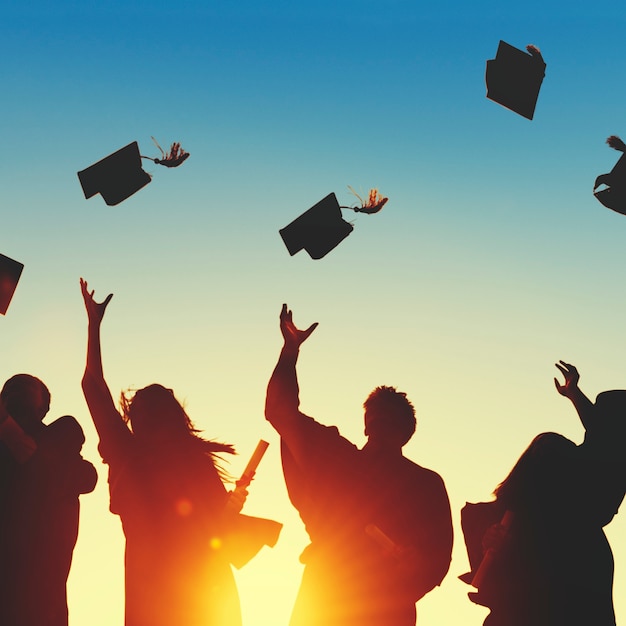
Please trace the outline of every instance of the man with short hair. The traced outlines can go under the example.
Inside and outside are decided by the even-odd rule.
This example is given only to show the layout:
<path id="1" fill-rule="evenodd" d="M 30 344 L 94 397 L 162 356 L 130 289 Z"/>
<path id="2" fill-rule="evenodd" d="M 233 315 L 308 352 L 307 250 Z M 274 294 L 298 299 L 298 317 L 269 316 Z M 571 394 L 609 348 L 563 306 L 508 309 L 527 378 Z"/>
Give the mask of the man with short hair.
<path id="1" fill-rule="evenodd" d="M 414 626 L 416 622 L 416 602 L 442 581 L 449 567 L 452 547 L 452 527 L 449 501 L 443 481 L 439 475 L 414 463 L 402 455 L 402 448 L 414 434 L 416 423 L 414 409 L 407 396 L 391 387 L 377 387 L 364 403 L 366 444 L 361 450 L 340 435 L 336 427 L 325 426 L 300 412 L 296 365 L 300 347 L 318 325 L 313 323 L 306 331 L 297 329 L 292 320 L 292 314 L 284 304 L 279 320 L 284 343 L 277 365 L 268 384 L 265 415 L 280 435 L 283 469 L 290 500 L 299 512 L 311 540 L 301 557 L 305 570 L 291 620 L 291 626 Z"/>
<path id="2" fill-rule="evenodd" d="M 82 458 L 80 452 L 85 439 L 81 427 L 73 417 L 64 416 L 46 426 L 42 421 L 49 409 L 50 393 L 41 380 L 27 374 L 19 374 L 7 380 L 0 394 L 0 525 L 0 623 L 7 626 L 68 626 L 68 614 L 66 584 L 78 532 L 79 514 L 79 494 L 93 492 L 97 479 L 96 471 L 92 464 Z"/>

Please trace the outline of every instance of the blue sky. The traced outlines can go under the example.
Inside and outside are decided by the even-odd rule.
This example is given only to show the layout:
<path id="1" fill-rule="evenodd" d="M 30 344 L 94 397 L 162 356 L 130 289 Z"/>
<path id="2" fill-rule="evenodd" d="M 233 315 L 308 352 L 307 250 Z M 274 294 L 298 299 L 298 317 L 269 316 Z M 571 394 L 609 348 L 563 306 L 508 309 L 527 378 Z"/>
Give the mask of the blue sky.
<path id="1" fill-rule="evenodd" d="M 409 394 L 418 409 L 420 427 L 406 454 L 443 474 L 456 515 L 466 500 L 486 500 L 533 435 L 552 428 L 580 442 L 583 434 L 570 407 L 553 391 L 553 363 L 561 358 L 578 364 L 588 395 L 626 384 L 622 355 L 626 218 L 600 206 L 591 193 L 596 175 L 610 171 L 619 155 L 603 143 L 613 133 L 626 139 L 625 12 L 618 2 L 447 2 L 428 5 L 408 1 L 287 3 L 155 2 L 1 3 L 0 8 L 3 160 L 0 252 L 26 264 L 8 315 L 0 319 L 1 379 L 23 370 L 42 377 L 53 393 L 52 417 L 72 412 L 88 434 L 85 455 L 96 461 L 96 439 L 78 386 L 84 361 L 85 320 L 77 281 L 82 274 L 101 296 L 115 292 L 103 330 L 105 368 L 112 390 L 162 381 L 188 400 L 190 414 L 208 434 L 237 444 L 241 466 L 261 435 L 272 442 L 246 510 L 286 522 L 282 542 L 237 574 L 248 625 L 286 624 L 300 570 L 296 559 L 307 539 L 281 485 L 277 438 L 262 418 L 264 389 L 280 345 L 277 320 L 282 301 L 291 304 L 297 324 L 321 323 L 303 352 L 300 372 L 303 409 L 362 444 L 360 403 L 375 384 L 394 384 Z M 121 623 L 121 530 L 108 511 L 105 468 L 96 493 L 83 499 L 83 519 L 70 586 L 71 626 Z M 356 230 L 323 260 L 313 262 L 304 252 L 289 258 L 277 231 L 332 191 L 344 205 L 352 202 L 347 184 L 365 193 L 374 186 L 391 199 L 379 215 L 346 215 Z M 75 173 L 136 139 L 144 154 L 158 156 L 151 135 L 164 147 L 177 140 L 192 154 L 182 167 L 172 171 L 147 163 L 153 182 L 116 208 L 83 196 Z M 485 61 L 494 57 L 500 38 L 519 48 L 533 42 L 548 63 L 534 121 L 525 120 L 485 98 Z M 454 561 L 445 583 L 420 604 L 420 626 L 482 623 L 483 613 L 466 599 L 464 586 L 455 579 L 467 566 L 457 517 Z M 615 596 L 618 620 L 626 615 L 626 527 L 619 516 L 608 529 L 616 560 Z"/>

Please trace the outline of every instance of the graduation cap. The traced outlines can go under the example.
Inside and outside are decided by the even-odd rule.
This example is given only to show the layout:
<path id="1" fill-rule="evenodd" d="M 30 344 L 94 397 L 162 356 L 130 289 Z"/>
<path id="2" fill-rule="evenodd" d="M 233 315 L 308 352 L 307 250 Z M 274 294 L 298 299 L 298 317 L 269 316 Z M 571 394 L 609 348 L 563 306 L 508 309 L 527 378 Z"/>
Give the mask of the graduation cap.
<path id="1" fill-rule="evenodd" d="M 24 265 L 10 258 L 0 254 L 0 314 L 5 315 L 20 278 Z"/>
<path id="2" fill-rule="evenodd" d="M 545 73 L 546 65 L 540 52 L 535 46 L 530 45 L 526 47 L 528 53 L 518 49 L 501 40 L 499 44 L 495 59 L 486 61 L 486 74 L 487 97 L 526 118 L 532 121 L 539 92 Z"/>
<path id="3" fill-rule="evenodd" d="M 356 212 L 361 212 L 371 214 L 378 212 L 389 198 L 381 197 L 376 189 L 372 189 L 367 200 L 363 200 L 352 190 L 355 195 L 361 200 L 361 207 L 340 206 L 335 194 L 331 193 L 285 227 L 278 230 L 289 252 L 292 256 L 304 248 L 313 259 L 321 259 L 352 232 L 353 226 L 342 218 L 341 209 L 350 209 Z"/>
<path id="4" fill-rule="evenodd" d="M 86 199 L 100 193 L 108 206 L 115 206 L 151 182 L 151 176 L 142 169 L 141 158 L 138 143 L 133 142 L 101 160 L 84 170 L 77 172 Z"/>
<path id="5" fill-rule="evenodd" d="M 602 205 L 621 214 L 626 214 L 626 153 L 622 155 L 610 173 L 601 175 L 596 178 L 594 185 L 594 195 Z M 626 152 L 626 145 L 618 136 L 610 136 L 605 142 L 611 147 L 622 152 Z M 604 187 L 598 190 L 602 186 Z"/>
<path id="6" fill-rule="evenodd" d="M 173 143 L 168 154 L 163 151 L 156 141 L 152 138 L 162 154 L 163 159 L 141 156 L 137 142 L 133 142 L 78 173 L 79 179 L 86 199 L 100 193 L 107 205 L 112 206 L 116 205 L 123 201 L 151 182 L 151 176 L 142 169 L 141 158 L 150 159 L 155 163 L 171 168 L 178 166 L 188 158 L 189 154 L 180 147 L 180 143 Z"/>

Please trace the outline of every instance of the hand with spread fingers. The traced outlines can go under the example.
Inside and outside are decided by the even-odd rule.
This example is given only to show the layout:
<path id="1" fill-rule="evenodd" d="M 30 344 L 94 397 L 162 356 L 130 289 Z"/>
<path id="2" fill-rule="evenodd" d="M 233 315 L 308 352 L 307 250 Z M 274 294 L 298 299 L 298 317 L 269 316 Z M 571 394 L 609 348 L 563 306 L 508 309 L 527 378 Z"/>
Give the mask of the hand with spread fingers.
<path id="1" fill-rule="evenodd" d="M 301 330 L 296 327 L 292 320 L 292 311 L 288 309 L 286 304 L 283 304 L 280 316 L 280 328 L 284 341 L 285 347 L 296 350 L 299 349 L 300 345 L 308 338 L 318 325 L 318 322 L 314 323 L 305 330 Z"/>
<path id="2" fill-rule="evenodd" d="M 113 296 L 112 293 L 107 296 L 103 302 L 99 303 L 95 301 L 94 296 L 95 291 L 93 290 L 89 291 L 87 281 L 80 277 L 80 283 L 81 291 L 87 312 L 89 322 L 95 323 L 99 324 L 102 320 L 106 309 Z"/>
<path id="3" fill-rule="evenodd" d="M 580 376 L 575 366 L 561 360 L 554 365 L 560 370 L 564 377 L 564 382 L 562 385 L 555 377 L 554 380 L 555 386 L 558 392 L 563 396 L 571 399 L 578 390 L 578 383 Z"/>

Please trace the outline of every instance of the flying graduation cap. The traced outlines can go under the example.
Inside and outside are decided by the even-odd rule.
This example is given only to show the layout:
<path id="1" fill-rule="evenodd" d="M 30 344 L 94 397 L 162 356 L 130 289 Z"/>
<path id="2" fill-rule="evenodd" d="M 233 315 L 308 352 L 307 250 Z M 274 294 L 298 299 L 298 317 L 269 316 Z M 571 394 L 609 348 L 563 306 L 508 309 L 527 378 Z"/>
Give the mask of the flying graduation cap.
<path id="1" fill-rule="evenodd" d="M 0 314 L 5 315 L 15 291 L 21 275 L 24 265 L 4 255 L 0 254 Z"/>
<path id="2" fill-rule="evenodd" d="M 626 215 L 626 154 L 622 154 L 610 173 L 599 175 L 596 179 L 594 185 L 594 195 L 598 200 L 604 206 L 617 212 Z M 611 136 L 605 141 L 609 146 L 623 153 L 626 153 L 626 145 L 618 136 Z"/>
<path id="3" fill-rule="evenodd" d="M 486 75 L 487 97 L 526 118 L 532 121 L 539 92 L 545 73 L 546 64 L 538 48 L 532 45 L 526 46 L 527 53 L 512 46 L 501 40 L 498 47 L 496 58 L 486 62 Z"/>
<path id="4" fill-rule="evenodd" d="M 348 209 L 358 212 L 372 214 L 380 211 L 388 199 L 380 195 L 376 189 L 371 189 L 368 199 L 364 200 L 350 188 L 353 193 L 361 200 L 361 206 L 356 207 L 340 206 L 335 194 L 331 193 L 285 227 L 278 230 L 291 256 L 295 254 L 304 248 L 313 259 L 321 259 L 352 232 L 353 226 L 342 218 L 341 209 Z"/>
<path id="5" fill-rule="evenodd" d="M 100 193 L 107 205 L 112 206 L 116 205 L 123 201 L 151 182 L 151 176 L 142 169 L 141 159 L 148 159 L 157 164 L 172 168 L 181 165 L 190 155 L 180 147 L 180 143 L 173 143 L 167 155 L 153 137 L 152 138 L 162 154 L 162 158 L 145 157 L 140 154 L 138 143 L 133 142 L 78 173 L 79 179 L 86 199 Z"/>

